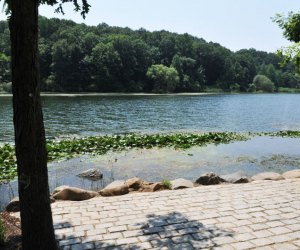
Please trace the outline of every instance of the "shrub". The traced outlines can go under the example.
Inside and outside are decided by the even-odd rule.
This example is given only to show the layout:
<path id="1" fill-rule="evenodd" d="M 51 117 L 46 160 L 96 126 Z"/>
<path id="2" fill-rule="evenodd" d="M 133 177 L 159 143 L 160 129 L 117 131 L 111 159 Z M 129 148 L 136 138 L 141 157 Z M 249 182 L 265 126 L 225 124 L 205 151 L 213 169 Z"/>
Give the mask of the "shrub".
<path id="1" fill-rule="evenodd" d="M 256 90 L 256 86 L 253 82 L 252 84 L 249 84 L 248 87 L 247 92 L 255 92 Z"/>
<path id="2" fill-rule="evenodd" d="M 171 190 L 172 189 L 172 185 L 170 181 L 168 180 L 163 180 L 162 183 L 166 188 Z"/>
<path id="3" fill-rule="evenodd" d="M 254 78 L 253 83 L 256 87 L 256 90 L 260 90 L 266 92 L 274 92 L 275 88 L 275 86 L 273 82 L 267 77 L 263 75 L 256 75 Z"/>

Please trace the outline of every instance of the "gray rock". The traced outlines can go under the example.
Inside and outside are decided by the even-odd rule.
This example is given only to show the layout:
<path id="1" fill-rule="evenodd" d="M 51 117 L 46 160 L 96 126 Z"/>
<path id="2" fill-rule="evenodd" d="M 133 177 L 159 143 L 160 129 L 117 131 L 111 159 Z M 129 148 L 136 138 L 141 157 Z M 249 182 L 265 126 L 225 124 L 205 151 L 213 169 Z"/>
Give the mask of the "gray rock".
<path id="1" fill-rule="evenodd" d="M 276 181 L 279 180 L 283 180 L 284 178 L 283 176 L 277 173 L 273 172 L 265 172 L 255 175 L 251 178 L 253 181 L 266 180 L 272 180 Z"/>
<path id="2" fill-rule="evenodd" d="M 177 179 L 176 179 L 172 181 L 171 182 L 173 191 L 174 190 L 187 188 L 191 188 L 195 186 L 194 185 L 192 181 L 181 178 Z"/>
<path id="3" fill-rule="evenodd" d="M 285 179 L 300 178 L 300 169 L 298 169 L 294 170 L 288 171 L 283 174 L 283 176 Z"/>
<path id="4" fill-rule="evenodd" d="M 97 192 L 86 190 L 74 187 L 64 186 L 62 186 L 55 189 L 53 194 L 52 197 L 53 198 L 56 200 L 67 200 L 78 201 L 87 200 L 95 197 L 99 195 Z"/>
<path id="5" fill-rule="evenodd" d="M 90 180 L 95 181 L 99 180 L 103 178 L 103 174 L 97 169 L 90 169 L 88 170 L 87 170 L 77 175 L 78 177 L 85 178 Z"/>
<path id="6" fill-rule="evenodd" d="M 231 173 L 233 174 L 223 175 L 219 177 L 225 181 L 225 182 L 237 184 L 240 183 L 247 183 L 251 180 L 246 176 L 246 174 L 241 171 L 237 171 L 239 172 Z"/>
<path id="7" fill-rule="evenodd" d="M 112 196 L 123 195 L 129 193 L 129 188 L 125 181 L 123 180 L 118 180 L 113 182 L 107 186 L 99 192 L 101 196 Z"/>
<path id="8" fill-rule="evenodd" d="M 225 182 L 225 181 L 214 173 L 210 172 L 211 173 L 206 173 L 202 175 L 197 179 L 195 183 L 197 184 L 204 185 L 214 185 L 219 184 Z"/>
<path id="9" fill-rule="evenodd" d="M 6 211 L 9 212 L 19 212 L 20 210 L 20 204 L 19 197 L 14 197 L 9 203 L 6 207 Z"/>

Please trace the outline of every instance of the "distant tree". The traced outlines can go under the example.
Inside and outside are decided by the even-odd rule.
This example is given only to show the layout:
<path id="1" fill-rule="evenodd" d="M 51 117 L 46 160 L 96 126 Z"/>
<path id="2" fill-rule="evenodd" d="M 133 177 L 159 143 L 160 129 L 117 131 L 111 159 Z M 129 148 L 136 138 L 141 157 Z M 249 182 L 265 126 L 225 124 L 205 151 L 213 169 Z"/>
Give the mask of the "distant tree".
<path id="1" fill-rule="evenodd" d="M 172 92 L 175 90 L 176 86 L 179 82 L 179 78 L 178 73 L 175 68 L 162 65 L 153 65 L 148 69 L 147 73 L 147 77 L 153 82 L 153 92 L 158 93 L 165 93 Z"/>
<path id="2" fill-rule="evenodd" d="M 253 82 L 253 83 L 258 91 L 260 90 L 266 92 L 274 92 L 275 88 L 275 86 L 273 82 L 267 77 L 263 75 L 258 75 L 254 77 Z M 251 85 L 251 89 L 253 89 L 255 87 Z"/>
<path id="3" fill-rule="evenodd" d="M 104 92 L 109 91 L 113 91 L 118 88 L 117 84 L 119 80 L 123 65 L 122 65 L 119 53 L 115 50 L 112 43 L 103 44 L 105 43 L 99 43 L 94 47 L 92 51 L 91 56 L 86 58 L 90 64 L 91 69 L 91 76 L 95 82 L 93 83 L 94 87 L 92 89 L 95 91 L 102 91 Z"/>
<path id="4" fill-rule="evenodd" d="M 10 16 L 9 21 L 11 45 L 12 70 L 14 127 L 15 129 L 15 142 L 17 162 L 20 206 L 22 237 L 22 249 L 26 250 L 45 249 L 53 250 L 57 248 L 54 232 L 50 203 L 47 166 L 47 156 L 45 134 L 39 87 L 38 46 L 38 10 L 39 4 L 58 5 L 57 11 L 63 11 L 62 4 L 66 2 L 72 2 L 75 6 L 75 10 L 80 11 L 83 16 L 88 12 L 89 6 L 86 0 L 82 0 L 82 6 L 80 6 L 77 0 L 23 0 L 19 1 L 13 0 L 5 0 L 7 12 Z"/>

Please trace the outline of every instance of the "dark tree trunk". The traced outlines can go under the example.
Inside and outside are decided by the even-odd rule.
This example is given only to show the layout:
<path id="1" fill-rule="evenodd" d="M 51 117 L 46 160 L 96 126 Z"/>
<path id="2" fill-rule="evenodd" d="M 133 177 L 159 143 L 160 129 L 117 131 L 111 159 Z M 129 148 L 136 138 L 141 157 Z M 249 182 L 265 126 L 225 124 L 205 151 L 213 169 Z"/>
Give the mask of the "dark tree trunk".
<path id="1" fill-rule="evenodd" d="M 24 250 L 28 250 L 57 249 L 54 233 L 49 193 L 47 166 L 47 155 L 45 141 L 45 135 L 38 80 L 38 52 L 37 48 L 38 40 L 38 0 L 11 0 L 11 7 L 12 14 L 10 19 L 12 63 L 13 103 L 16 151 L 18 170 L 19 195 L 21 211 L 22 245 Z"/>

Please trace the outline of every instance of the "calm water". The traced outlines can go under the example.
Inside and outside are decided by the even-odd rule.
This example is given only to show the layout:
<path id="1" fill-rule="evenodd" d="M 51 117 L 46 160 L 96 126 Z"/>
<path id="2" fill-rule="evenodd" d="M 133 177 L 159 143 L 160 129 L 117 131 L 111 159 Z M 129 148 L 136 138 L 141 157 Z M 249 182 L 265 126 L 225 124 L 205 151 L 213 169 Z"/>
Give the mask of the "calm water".
<path id="1" fill-rule="evenodd" d="M 265 94 L 253 95 L 242 94 L 240 95 L 219 95 L 197 96 L 107 96 L 43 97 L 43 103 L 46 131 L 48 138 L 73 135 L 83 136 L 92 135 L 137 132 L 144 133 L 178 131 L 271 131 L 291 129 L 300 131 L 300 94 Z M 13 142 L 13 133 L 11 97 L 0 97 L 0 142 Z"/>

